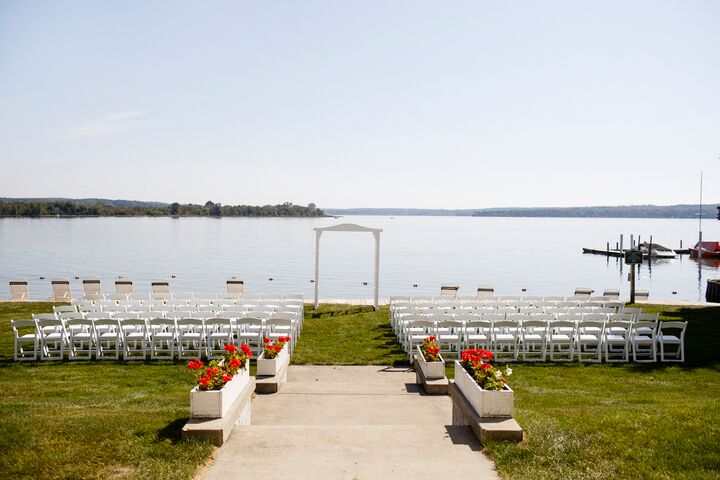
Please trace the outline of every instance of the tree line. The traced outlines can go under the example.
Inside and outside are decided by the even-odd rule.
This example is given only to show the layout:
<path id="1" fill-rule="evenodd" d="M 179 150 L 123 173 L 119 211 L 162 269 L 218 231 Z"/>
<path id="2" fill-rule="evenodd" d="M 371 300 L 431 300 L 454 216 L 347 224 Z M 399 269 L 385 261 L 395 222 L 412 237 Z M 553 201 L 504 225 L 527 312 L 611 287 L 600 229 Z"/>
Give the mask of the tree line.
<path id="1" fill-rule="evenodd" d="M 13 217 L 70 216 L 203 216 L 226 217 L 315 217 L 324 216 L 323 211 L 311 203 L 307 206 L 295 205 L 289 202 L 277 205 L 254 206 L 250 205 L 224 205 L 210 201 L 202 205 L 173 203 L 169 205 L 138 206 L 140 205 L 124 206 L 109 205 L 100 203 L 94 204 L 80 204 L 68 201 L 9 202 L 0 200 L 0 216 Z"/>

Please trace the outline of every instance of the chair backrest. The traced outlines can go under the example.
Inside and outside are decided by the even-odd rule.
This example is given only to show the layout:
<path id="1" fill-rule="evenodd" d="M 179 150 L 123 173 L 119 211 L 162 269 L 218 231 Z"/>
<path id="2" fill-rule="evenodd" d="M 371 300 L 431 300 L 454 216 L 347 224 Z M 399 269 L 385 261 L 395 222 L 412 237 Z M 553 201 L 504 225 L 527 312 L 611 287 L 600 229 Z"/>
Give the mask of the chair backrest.
<path id="1" fill-rule="evenodd" d="M 578 332 L 590 331 L 591 328 L 594 335 L 596 333 L 601 336 L 604 331 L 606 325 L 605 321 L 599 320 L 601 321 L 595 320 L 584 320 L 577 323 Z"/>
<path id="2" fill-rule="evenodd" d="M 654 338 L 657 332 L 658 325 L 658 321 L 635 321 L 631 326 L 632 333 L 649 337 Z"/>
<path id="3" fill-rule="evenodd" d="M 32 319 L 35 320 L 56 320 L 59 318 L 53 313 L 42 313 L 40 314 L 32 314 Z"/>
<path id="4" fill-rule="evenodd" d="M 659 319 L 659 314 L 641 313 L 635 315 L 635 321 L 652 321 L 657 322 Z"/>
<path id="5" fill-rule="evenodd" d="M 73 318 L 71 319 L 67 319 L 65 323 L 67 331 L 71 334 L 77 331 L 91 330 L 93 325 L 93 321 L 89 319 L 77 318 Z"/>
<path id="6" fill-rule="evenodd" d="M 292 325 L 292 320 L 283 318 L 271 318 L 265 321 L 265 323 L 268 328 L 272 329 L 272 327 L 280 326 L 283 327 L 291 327 Z"/>
<path id="7" fill-rule="evenodd" d="M 492 322 L 485 320 L 474 320 L 466 323 L 465 328 L 466 332 L 478 331 L 479 332 L 489 332 L 492 327 Z"/>
<path id="8" fill-rule="evenodd" d="M 54 301 L 70 301 L 72 297 L 69 280 L 65 279 L 52 279 L 51 283 Z"/>
<path id="9" fill-rule="evenodd" d="M 421 328 L 427 331 L 434 329 L 434 322 L 427 320 L 409 320 L 406 325 L 407 330 L 412 328 L 415 329 Z"/>
<path id="10" fill-rule="evenodd" d="M 619 313 L 624 314 L 630 314 L 634 315 L 642 313 L 642 308 L 636 307 L 622 307 Z"/>
<path id="11" fill-rule="evenodd" d="M 632 323 L 628 321 L 608 321 L 605 325 L 605 333 L 608 334 L 618 335 L 623 337 L 627 339 L 629 337 L 630 329 Z"/>
<path id="12" fill-rule="evenodd" d="M 122 295 L 133 295 L 133 282 L 128 279 L 116 279 L 115 282 L 116 293 Z"/>
<path id="13" fill-rule="evenodd" d="M 57 314 L 57 318 L 64 320 L 79 319 L 83 319 L 84 317 L 82 313 L 76 312 L 69 312 L 65 313 L 59 313 Z"/>
<path id="14" fill-rule="evenodd" d="M 214 331 L 230 331 L 232 328 L 232 324 L 230 318 L 213 318 L 205 320 L 206 329 Z"/>
<path id="15" fill-rule="evenodd" d="M 14 338 L 18 338 L 23 334 L 18 331 L 18 328 L 28 329 L 31 328 L 35 328 L 36 324 L 34 320 L 11 320 L 11 325 L 13 332 Z"/>
<path id="16" fill-rule="evenodd" d="M 581 321 L 589 321 L 602 322 L 604 323 L 607 319 L 607 315 L 603 314 L 595 313 L 591 313 L 593 314 L 587 314 L 582 316 L 583 320 Z"/>
<path id="17" fill-rule="evenodd" d="M 21 279 L 14 280 L 10 280 L 9 284 L 10 290 L 10 301 L 25 301 L 29 300 L 29 295 L 28 284 L 27 280 Z"/>
<path id="18" fill-rule="evenodd" d="M 682 340 L 686 331 L 687 323 L 686 321 L 663 321 L 658 323 L 658 333 L 662 335 L 666 335 L 669 333 L 665 333 L 669 330 L 680 330 L 680 332 L 676 332 L 679 339 Z"/>
<path id="19" fill-rule="evenodd" d="M 114 314 L 113 315 L 113 319 L 138 319 L 146 317 L 155 316 L 148 312 L 119 312 Z"/>
<path id="20" fill-rule="evenodd" d="M 572 321 L 560 320 L 556 320 L 549 322 L 548 327 L 550 332 L 559 332 L 563 329 L 571 329 L 574 331 L 577 325 L 578 324 Z"/>
<path id="21" fill-rule="evenodd" d="M 529 320 L 522 323 L 522 330 L 525 332 L 529 332 L 537 334 L 540 333 L 544 334 L 547 330 L 548 326 L 548 322 L 543 320 Z M 539 328 L 542 331 L 538 332 Z"/>
<path id="22" fill-rule="evenodd" d="M 506 330 L 510 333 L 514 333 L 518 332 L 520 327 L 520 323 L 516 321 L 508 320 L 502 320 L 500 321 L 493 322 L 493 329 L 497 330 L 499 329 Z"/>
<path id="23" fill-rule="evenodd" d="M 197 318 L 185 318 L 177 320 L 177 327 L 178 331 L 183 332 L 195 332 L 204 330 L 204 320 Z"/>

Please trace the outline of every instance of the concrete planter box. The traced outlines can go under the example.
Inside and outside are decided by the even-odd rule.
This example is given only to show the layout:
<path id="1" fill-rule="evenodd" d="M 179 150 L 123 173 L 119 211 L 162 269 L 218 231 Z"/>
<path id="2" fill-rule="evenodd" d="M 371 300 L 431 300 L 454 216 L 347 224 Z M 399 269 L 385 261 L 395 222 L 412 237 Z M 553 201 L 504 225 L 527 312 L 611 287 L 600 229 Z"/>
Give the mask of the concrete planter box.
<path id="1" fill-rule="evenodd" d="M 264 352 L 257 358 L 257 369 L 256 376 L 274 376 L 279 373 L 284 363 L 289 361 L 289 353 L 288 351 L 289 343 L 285 343 L 282 349 L 274 359 L 266 359 Z"/>
<path id="2" fill-rule="evenodd" d="M 479 417 L 513 417 L 514 394 L 511 388 L 506 385 L 504 390 L 498 391 L 491 391 L 483 390 L 469 373 L 464 368 L 459 361 L 455 361 L 454 371 L 455 377 L 455 384 L 463 394 L 466 399 L 477 413 Z"/>
<path id="3" fill-rule="evenodd" d="M 440 356 L 441 361 L 435 362 L 430 362 L 426 361 L 420 346 L 416 346 L 417 354 L 417 366 L 422 372 L 425 378 L 429 380 L 445 378 L 445 364 L 444 359 Z"/>
<path id="4" fill-rule="evenodd" d="M 250 380 L 249 369 L 249 360 L 246 360 L 246 364 L 244 369 L 240 369 L 230 382 L 226 383 L 221 390 L 201 391 L 198 386 L 192 389 L 190 393 L 190 409 L 191 417 L 196 418 L 223 418 L 232 406 Z"/>

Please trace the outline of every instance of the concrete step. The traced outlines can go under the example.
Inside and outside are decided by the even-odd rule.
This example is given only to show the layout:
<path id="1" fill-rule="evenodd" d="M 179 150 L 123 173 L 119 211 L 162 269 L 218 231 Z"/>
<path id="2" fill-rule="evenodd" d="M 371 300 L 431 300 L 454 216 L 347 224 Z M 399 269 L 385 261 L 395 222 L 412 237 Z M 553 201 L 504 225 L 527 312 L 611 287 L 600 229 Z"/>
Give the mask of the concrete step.
<path id="1" fill-rule="evenodd" d="M 293 425 L 379 425 L 383 424 L 406 425 L 429 423 L 451 424 L 451 399 L 447 396 L 433 396 L 417 393 L 381 394 L 295 393 L 287 393 L 296 388 L 309 391 L 309 386 L 296 385 L 289 383 L 283 387 L 279 393 L 257 399 L 253 404 L 253 424 L 264 425 L 280 424 Z"/>
<path id="2" fill-rule="evenodd" d="M 237 426 L 225 447 L 219 451 L 217 459 L 203 477 L 208 480 L 234 478 L 240 474 L 245 478 L 266 478 L 268 472 L 279 468 L 295 479 L 375 479 L 460 478 L 470 475 L 474 478 L 498 478 L 492 463 L 481 451 L 481 446 L 469 428 L 447 426 L 440 424 L 418 425 L 268 425 Z"/>

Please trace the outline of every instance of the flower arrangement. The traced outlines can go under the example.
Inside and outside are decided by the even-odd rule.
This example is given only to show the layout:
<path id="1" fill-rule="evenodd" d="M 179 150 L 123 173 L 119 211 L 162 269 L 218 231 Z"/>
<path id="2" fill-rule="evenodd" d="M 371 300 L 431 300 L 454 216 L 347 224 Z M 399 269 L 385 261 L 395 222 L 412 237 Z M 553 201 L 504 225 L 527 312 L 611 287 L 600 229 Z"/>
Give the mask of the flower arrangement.
<path id="1" fill-rule="evenodd" d="M 440 347 L 435 336 L 430 336 L 424 339 L 420 349 L 424 357 L 426 362 L 441 362 L 440 353 Z"/>
<path id="2" fill-rule="evenodd" d="M 188 362 L 187 367 L 195 371 L 199 390 L 203 391 L 216 390 L 220 390 L 227 382 L 231 381 L 233 376 L 246 367 L 246 360 L 252 357 L 252 352 L 250 348 L 247 344 L 242 344 L 239 350 L 234 344 L 227 344 L 224 348 L 225 351 L 220 359 L 211 361 L 206 367 L 201 360 L 197 358 Z"/>
<path id="3" fill-rule="evenodd" d="M 507 382 L 507 377 L 513 374 L 511 367 L 506 367 L 504 372 L 491 363 L 494 357 L 493 352 L 480 349 L 469 349 L 462 352 L 461 357 L 461 363 L 465 370 L 469 373 L 482 389 L 487 390 L 503 390 Z"/>
<path id="4" fill-rule="evenodd" d="M 283 346 L 290 341 L 290 336 L 282 336 L 273 341 L 269 338 L 264 338 L 264 344 L 263 351 L 265 359 L 272 359 L 276 358 L 278 354 L 282 351 Z"/>

